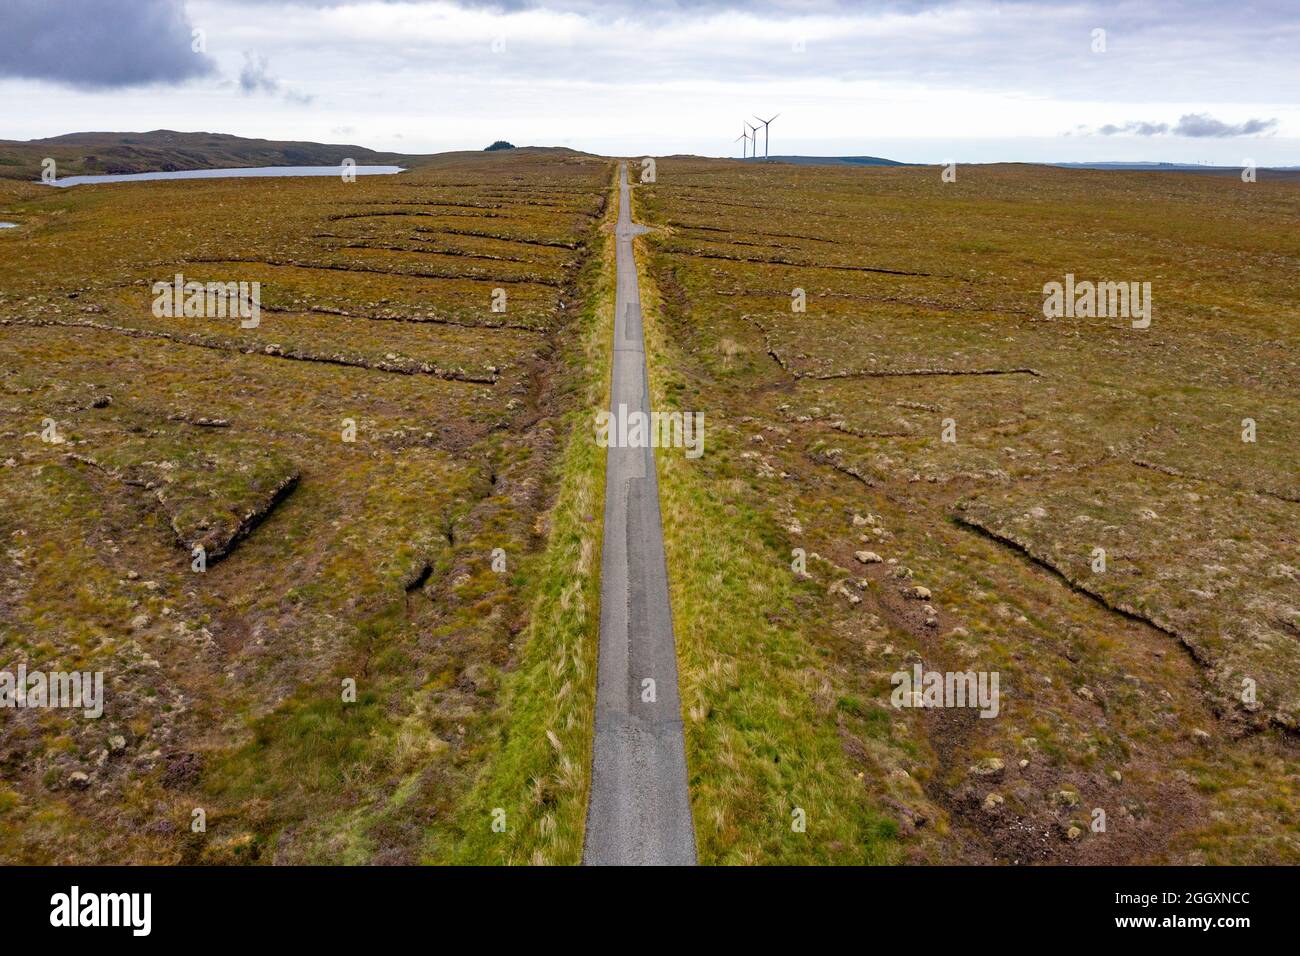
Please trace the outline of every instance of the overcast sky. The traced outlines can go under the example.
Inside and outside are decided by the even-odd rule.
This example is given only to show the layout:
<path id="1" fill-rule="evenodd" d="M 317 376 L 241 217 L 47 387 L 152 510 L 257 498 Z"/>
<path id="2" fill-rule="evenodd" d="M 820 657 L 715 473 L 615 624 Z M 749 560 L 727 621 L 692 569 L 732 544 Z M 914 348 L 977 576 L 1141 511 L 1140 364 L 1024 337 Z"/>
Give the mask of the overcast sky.
<path id="1" fill-rule="evenodd" d="M 413 153 L 481 147 L 500 137 L 521 145 L 567 145 L 600 153 L 738 155 L 744 118 L 781 113 L 771 128 L 773 154 L 878 155 L 915 162 L 1126 160 L 1300 165 L 1300 0 L 1061 2 L 778 0 L 536 0 L 295 0 L 0 0 L 0 138 L 26 139 L 84 130 L 205 130 L 271 138 L 340 142 Z"/>

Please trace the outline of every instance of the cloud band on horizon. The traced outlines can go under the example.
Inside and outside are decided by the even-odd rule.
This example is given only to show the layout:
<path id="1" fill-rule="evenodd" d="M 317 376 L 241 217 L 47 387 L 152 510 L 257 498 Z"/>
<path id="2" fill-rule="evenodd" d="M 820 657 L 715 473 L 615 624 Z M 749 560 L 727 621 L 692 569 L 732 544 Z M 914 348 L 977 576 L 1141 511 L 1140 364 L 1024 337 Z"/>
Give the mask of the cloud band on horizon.
<path id="1" fill-rule="evenodd" d="M 1097 129 L 1097 133 L 1104 136 L 1131 135 L 1146 137 L 1164 135 L 1170 135 L 1194 138 L 1226 138 L 1259 135 L 1274 130 L 1278 124 L 1277 118 L 1262 119 L 1252 118 L 1237 124 L 1226 123 L 1211 116 L 1207 113 L 1183 114 L 1176 125 L 1143 121 L 1131 121 L 1122 125 L 1106 124 Z"/>

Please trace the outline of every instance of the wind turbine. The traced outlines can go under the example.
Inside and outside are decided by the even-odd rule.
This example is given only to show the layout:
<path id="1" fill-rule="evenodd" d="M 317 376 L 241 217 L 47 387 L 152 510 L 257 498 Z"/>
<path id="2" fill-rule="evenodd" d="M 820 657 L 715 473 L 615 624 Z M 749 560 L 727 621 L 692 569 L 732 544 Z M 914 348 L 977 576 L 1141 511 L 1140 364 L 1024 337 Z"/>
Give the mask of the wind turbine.
<path id="1" fill-rule="evenodd" d="M 750 134 L 758 127 L 750 127 L 747 122 L 742 121 L 742 132 L 741 137 L 737 137 L 737 141 L 744 140 L 746 145 L 742 145 L 742 159 L 748 155 L 745 151 L 747 145 L 752 141 L 754 145 L 753 155 L 756 155 L 756 137 Z"/>
<path id="2" fill-rule="evenodd" d="M 753 144 L 752 156 L 756 159 L 756 149 L 757 145 L 756 140 L 756 132 L 759 127 L 749 125 L 746 120 L 745 124 L 750 131 L 750 137 Z"/>
<path id="3" fill-rule="evenodd" d="M 757 116 L 753 117 L 762 123 L 765 133 L 765 162 L 768 161 L 768 148 L 769 132 L 768 128 L 770 123 L 780 116 L 779 112 L 771 118 L 765 120 Z M 755 152 L 756 150 L 756 141 L 755 143 Z"/>

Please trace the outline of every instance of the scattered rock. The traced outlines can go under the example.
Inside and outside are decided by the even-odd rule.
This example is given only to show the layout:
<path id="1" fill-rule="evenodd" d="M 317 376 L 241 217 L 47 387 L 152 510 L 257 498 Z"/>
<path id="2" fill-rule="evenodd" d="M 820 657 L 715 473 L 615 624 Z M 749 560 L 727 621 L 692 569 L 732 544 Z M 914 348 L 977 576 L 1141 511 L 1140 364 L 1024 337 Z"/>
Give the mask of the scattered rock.
<path id="1" fill-rule="evenodd" d="M 993 779 L 1000 778 L 1004 771 L 1005 766 L 1003 760 L 997 757 L 986 757 L 969 768 L 969 773 L 974 776 Z"/>
<path id="2" fill-rule="evenodd" d="M 984 799 L 982 804 L 983 808 L 986 812 L 995 813 L 1002 807 L 1005 801 L 1001 795 L 995 792 L 990 792 Z"/>
<path id="3" fill-rule="evenodd" d="M 905 596 L 915 600 L 927 601 L 931 599 L 931 591 L 927 588 L 918 585 L 904 591 Z"/>
<path id="4" fill-rule="evenodd" d="M 866 550 L 855 551 L 855 558 L 860 562 L 866 564 L 881 563 L 883 559 L 879 555 L 874 552 Z"/>
<path id="5" fill-rule="evenodd" d="M 68 776 L 68 784 L 72 789 L 85 790 L 89 788 L 90 782 L 89 776 L 85 773 L 80 771 L 75 771 Z"/>

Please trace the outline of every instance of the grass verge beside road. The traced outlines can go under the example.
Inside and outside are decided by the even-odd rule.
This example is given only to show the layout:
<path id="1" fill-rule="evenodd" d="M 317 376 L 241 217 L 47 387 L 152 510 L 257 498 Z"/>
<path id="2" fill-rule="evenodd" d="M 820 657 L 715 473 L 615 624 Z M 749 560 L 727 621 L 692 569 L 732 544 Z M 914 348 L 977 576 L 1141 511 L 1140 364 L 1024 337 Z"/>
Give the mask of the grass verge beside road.
<path id="1" fill-rule="evenodd" d="M 618 215 L 616 185 L 607 213 L 600 255 L 593 258 L 582 281 L 584 305 L 565 364 L 574 391 L 566 399 L 571 406 L 557 422 L 566 445 L 560 458 L 557 499 L 547 518 L 548 545 L 537 561 L 530 616 L 519 666 L 508 678 L 500 718 L 500 748 L 454 818 L 456 846 L 450 853 L 434 852 L 431 857 L 466 864 L 578 864 L 581 860 L 590 777 L 599 625 L 600 561 L 603 520 L 605 451 L 594 441 L 593 414 L 608 402 L 616 282 L 614 223 Z"/>
<path id="2" fill-rule="evenodd" d="M 695 407 L 695 394 L 660 317 L 664 302 L 647 265 L 644 240 L 636 243 L 653 409 L 705 412 L 705 453 L 699 460 L 686 460 L 682 449 L 659 449 L 656 455 L 697 847 L 701 864 L 890 863 L 899 857 L 895 823 L 871 805 L 843 750 L 836 727 L 837 698 L 819 668 L 816 650 L 794 608 L 801 586 L 767 524 L 728 489 L 741 475 L 729 472 L 731 438 L 707 409 Z"/>

